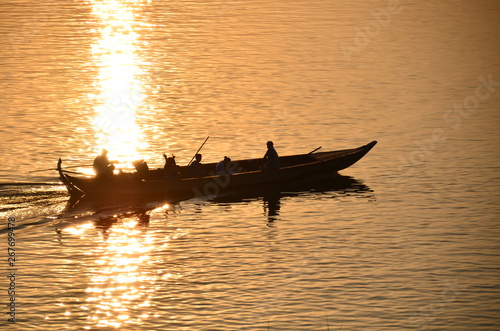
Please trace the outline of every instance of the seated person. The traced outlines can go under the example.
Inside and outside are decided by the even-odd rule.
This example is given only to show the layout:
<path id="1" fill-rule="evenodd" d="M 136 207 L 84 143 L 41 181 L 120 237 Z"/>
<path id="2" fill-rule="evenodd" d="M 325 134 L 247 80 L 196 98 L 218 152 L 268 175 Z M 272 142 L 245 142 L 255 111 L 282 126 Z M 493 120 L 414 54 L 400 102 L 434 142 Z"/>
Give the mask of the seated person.
<path id="1" fill-rule="evenodd" d="M 171 156 L 173 157 L 167 157 L 164 153 L 163 156 L 165 158 L 164 173 L 164 178 L 168 180 L 172 180 L 179 179 L 179 173 L 180 167 L 176 164 L 174 155 Z"/>
<path id="2" fill-rule="evenodd" d="M 231 159 L 226 156 L 224 156 L 224 159 L 217 164 L 216 167 L 216 174 L 219 175 L 230 175 L 234 173 L 234 172 L 230 170 L 230 166 Z"/>
<path id="3" fill-rule="evenodd" d="M 117 161 L 109 161 L 108 156 L 107 157 L 108 151 L 105 149 L 103 149 L 100 155 L 99 155 L 94 159 L 93 166 L 96 176 L 97 179 L 108 179 L 112 178 L 115 167 L 113 163 L 117 163 Z"/>
<path id="4" fill-rule="evenodd" d="M 202 154 L 196 154 L 195 159 L 196 160 L 192 162 L 189 167 L 189 172 L 192 177 L 202 177 L 206 175 L 205 171 L 202 166 L 201 163 L 202 158 Z"/>
<path id="5" fill-rule="evenodd" d="M 138 174 L 139 179 L 146 179 L 148 176 L 149 172 L 149 168 L 146 162 L 142 159 L 140 160 L 139 160 L 132 162 Z"/>

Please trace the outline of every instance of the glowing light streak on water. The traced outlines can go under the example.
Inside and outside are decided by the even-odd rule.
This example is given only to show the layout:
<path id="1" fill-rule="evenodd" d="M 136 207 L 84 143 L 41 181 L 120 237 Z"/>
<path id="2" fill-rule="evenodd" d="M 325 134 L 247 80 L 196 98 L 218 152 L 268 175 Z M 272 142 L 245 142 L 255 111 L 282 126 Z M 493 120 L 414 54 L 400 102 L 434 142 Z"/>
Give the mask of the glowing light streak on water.
<path id="1" fill-rule="evenodd" d="M 136 11 L 141 7 L 140 1 L 130 1 L 94 0 L 92 4 L 92 11 L 101 23 L 99 30 L 100 38 L 93 46 L 92 50 L 99 72 L 97 85 L 100 92 L 95 101 L 95 108 L 96 116 L 93 122 L 96 138 L 96 154 L 103 148 L 108 149 L 111 158 L 121 161 L 127 161 L 125 165 L 130 166 L 130 161 L 140 158 L 139 149 L 144 146 L 141 131 L 136 122 L 136 115 L 140 109 L 143 98 L 141 91 L 142 85 L 141 78 L 141 61 L 137 53 L 137 31 L 138 24 L 135 20 Z"/>

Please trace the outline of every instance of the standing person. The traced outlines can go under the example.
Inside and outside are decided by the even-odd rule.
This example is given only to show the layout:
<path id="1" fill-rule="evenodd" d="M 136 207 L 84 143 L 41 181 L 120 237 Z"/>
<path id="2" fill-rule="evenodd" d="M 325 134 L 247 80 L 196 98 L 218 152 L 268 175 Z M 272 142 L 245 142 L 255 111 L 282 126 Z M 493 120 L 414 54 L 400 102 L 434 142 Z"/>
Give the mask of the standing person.
<path id="1" fill-rule="evenodd" d="M 263 169 L 274 170 L 278 170 L 280 167 L 280 163 L 278 154 L 274 148 L 274 145 L 272 141 L 268 141 L 266 145 L 267 145 L 267 151 L 265 155 L 264 154 L 264 159 L 268 162 L 264 165 Z"/>
<path id="2" fill-rule="evenodd" d="M 109 161 L 108 156 L 107 157 L 108 151 L 105 149 L 103 149 L 100 155 L 99 155 L 94 159 L 93 166 L 96 176 L 96 178 L 111 178 L 113 174 L 113 171 L 116 167 L 112 164 L 116 162 L 117 161 Z"/>

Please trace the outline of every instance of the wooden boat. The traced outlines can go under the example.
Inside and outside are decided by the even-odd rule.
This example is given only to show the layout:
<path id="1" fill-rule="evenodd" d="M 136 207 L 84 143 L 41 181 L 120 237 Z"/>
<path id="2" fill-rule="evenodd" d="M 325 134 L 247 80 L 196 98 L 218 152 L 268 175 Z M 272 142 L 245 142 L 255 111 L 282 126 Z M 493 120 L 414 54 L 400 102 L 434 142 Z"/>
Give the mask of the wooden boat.
<path id="1" fill-rule="evenodd" d="M 376 140 L 366 145 L 353 149 L 286 156 L 280 157 L 281 166 L 279 170 L 259 170 L 263 163 L 263 159 L 251 159 L 232 161 L 231 168 L 237 172 L 230 175 L 215 175 L 216 163 L 203 164 L 203 170 L 209 175 L 202 177 L 194 177 L 189 175 L 190 167 L 180 167 L 180 179 L 164 179 L 164 169 L 148 170 L 146 174 L 132 173 L 122 173 L 106 180 L 87 177 L 77 177 L 69 175 L 61 166 L 62 162 L 60 158 L 57 167 L 60 179 L 67 188 L 72 198 L 108 199 L 108 198 L 139 201 L 144 199 L 159 198 L 181 200 L 197 197 L 214 197 L 227 190 L 243 192 L 258 187 L 310 180 L 326 175 L 334 174 L 356 163 L 376 145 Z"/>

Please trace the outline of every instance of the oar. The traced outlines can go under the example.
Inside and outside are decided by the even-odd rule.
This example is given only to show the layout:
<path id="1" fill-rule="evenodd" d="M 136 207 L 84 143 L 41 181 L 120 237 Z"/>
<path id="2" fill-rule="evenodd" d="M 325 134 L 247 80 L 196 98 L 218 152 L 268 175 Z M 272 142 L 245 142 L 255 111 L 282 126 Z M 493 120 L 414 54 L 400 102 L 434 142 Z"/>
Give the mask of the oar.
<path id="1" fill-rule="evenodd" d="M 321 146 L 317 148 L 307 154 L 308 155 L 310 155 L 322 148 L 322 146 Z"/>
<path id="2" fill-rule="evenodd" d="M 40 172 L 44 171 L 57 170 L 56 168 L 48 168 L 50 169 L 45 169 L 29 171 L 28 173 Z M 65 169 L 70 168 L 74 168 L 83 167 L 94 166 L 92 165 L 75 165 L 77 166 L 73 166 L 65 167 Z"/>
<path id="3" fill-rule="evenodd" d="M 209 138 L 209 137 L 208 135 L 204 142 L 200 147 L 191 160 L 188 164 L 188 166 L 192 163 L 196 156 L 205 144 Z"/>

